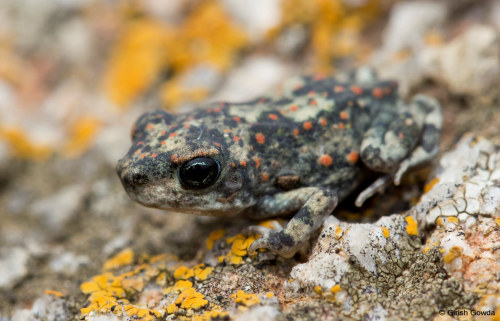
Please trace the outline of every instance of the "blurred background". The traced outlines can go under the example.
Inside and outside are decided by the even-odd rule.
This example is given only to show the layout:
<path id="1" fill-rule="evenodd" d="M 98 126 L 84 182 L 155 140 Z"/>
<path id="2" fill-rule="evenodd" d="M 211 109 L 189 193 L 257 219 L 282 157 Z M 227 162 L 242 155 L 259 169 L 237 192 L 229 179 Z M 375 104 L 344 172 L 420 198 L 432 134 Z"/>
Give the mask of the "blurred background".
<path id="1" fill-rule="evenodd" d="M 208 235 L 207 220 L 141 208 L 130 201 L 122 190 L 114 169 L 116 162 L 129 149 L 131 125 L 142 112 L 156 108 L 186 113 L 208 101 L 218 100 L 239 101 L 252 98 L 271 89 L 289 76 L 314 72 L 331 74 L 365 65 L 373 66 L 381 78 L 397 79 L 404 99 L 420 91 L 434 96 L 443 104 L 445 117 L 443 149 L 447 149 L 465 132 L 472 131 L 499 143 L 500 105 L 500 1 L 474 0 L 408 1 L 386 0 L 141 0 L 131 1 L 57 0 L 1 0 L 0 5 L 0 321 L 8 317 L 18 308 L 25 307 L 45 291 L 56 287 L 68 294 L 78 293 L 79 283 L 97 271 L 106 258 L 129 245 L 139 252 L 157 253 L 168 252 L 189 259 L 195 254 L 202 238 L 192 240 L 193 235 Z"/>

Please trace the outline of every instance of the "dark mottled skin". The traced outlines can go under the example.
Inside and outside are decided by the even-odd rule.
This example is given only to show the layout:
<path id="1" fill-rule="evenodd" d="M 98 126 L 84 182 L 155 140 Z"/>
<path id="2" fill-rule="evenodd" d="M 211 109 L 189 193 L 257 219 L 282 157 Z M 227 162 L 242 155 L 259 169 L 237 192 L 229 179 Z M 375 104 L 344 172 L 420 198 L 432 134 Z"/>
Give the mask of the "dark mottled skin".
<path id="1" fill-rule="evenodd" d="M 263 235 L 250 246 L 252 251 L 265 248 L 287 257 L 293 255 L 315 230 L 321 226 L 324 217 L 332 212 L 338 201 L 346 197 L 363 180 L 362 163 L 369 169 L 387 174 L 379 184 L 385 185 L 392 180 L 397 184 L 407 169 L 428 161 L 438 152 L 441 123 L 440 107 L 433 99 L 420 95 L 407 104 L 398 98 L 396 82 L 378 81 L 368 73 L 359 72 L 337 78 L 311 76 L 290 79 L 273 94 L 243 103 L 215 102 L 193 113 L 176 115 L 161 111 L 146 113 L 136 123 L 133 130 L 133 144 L 126 156 L 120 160 L 117 169 L 124 186 L 131 198 L 146 206 L 168 209 L 173 211 L 218 216 L 246 216 L 258 219 L 293 214 L 294 216 L 284 229 L 279 231 L 255 227 L 253 231 Z M 179 180 L 179 169 L 184 163 L 199 157 L 206 157 L 216 160 L 220 165 L 221 172 L 214 184 L 204 189 L 187 189 Z M 376 192 L 377 187 L 368 187 L 359 203 Z"/>

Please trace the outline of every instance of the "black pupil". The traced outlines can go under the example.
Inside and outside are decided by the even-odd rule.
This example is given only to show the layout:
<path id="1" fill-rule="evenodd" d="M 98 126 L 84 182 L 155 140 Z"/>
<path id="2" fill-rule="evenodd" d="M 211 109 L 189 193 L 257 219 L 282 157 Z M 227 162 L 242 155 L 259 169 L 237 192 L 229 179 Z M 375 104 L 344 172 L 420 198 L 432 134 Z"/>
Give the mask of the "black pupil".
<path id="1" fill-rule="evenodd" d="M 218 177 L 220 173 L 220 167 L 217 161 L 213 159 L 205 157 L 200 157 L 191 160 L 184 164 L 182 166 L 179 172 L 179 177 L 182 184 L 186 187 L 196 189 L 200 189 L 205 188 L 214 184 Z"/>

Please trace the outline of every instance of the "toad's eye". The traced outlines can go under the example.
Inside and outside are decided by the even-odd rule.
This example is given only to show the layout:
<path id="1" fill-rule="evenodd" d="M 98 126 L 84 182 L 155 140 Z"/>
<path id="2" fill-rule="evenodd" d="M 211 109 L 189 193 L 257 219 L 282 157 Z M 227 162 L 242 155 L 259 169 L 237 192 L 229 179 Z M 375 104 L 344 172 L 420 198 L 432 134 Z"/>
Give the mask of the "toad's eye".
<path id="1" fill-rule="evenodd" d="M 220 174 L 220 167 L 219 163 L 215 160 L 210 158 L 204 157 L 200 157 L 191 160 L 183 164 L 179 171 L 179 178 L 182 184 L 185 188 L 196 189 L 201 189 L 209 187 L 215 183 Z"/>

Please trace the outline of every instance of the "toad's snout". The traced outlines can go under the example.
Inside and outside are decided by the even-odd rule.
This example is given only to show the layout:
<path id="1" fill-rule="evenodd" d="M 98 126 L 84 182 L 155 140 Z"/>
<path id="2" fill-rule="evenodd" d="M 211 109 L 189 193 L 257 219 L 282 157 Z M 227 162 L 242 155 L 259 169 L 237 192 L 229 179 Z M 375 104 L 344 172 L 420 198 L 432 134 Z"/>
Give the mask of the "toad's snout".
<path id="1" fill-rule="evenodd" d="M 150 177 L 146 171 L 143 171 L 141 167 L 136 167 L 132 169 L 130 166 L 125 166 L 121 160 L 116 167 L 117 173 L 124 187 L 127 191 L 132 190 L 138 187 L 145 185 L 151 181 Z"/>

